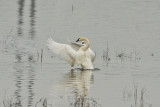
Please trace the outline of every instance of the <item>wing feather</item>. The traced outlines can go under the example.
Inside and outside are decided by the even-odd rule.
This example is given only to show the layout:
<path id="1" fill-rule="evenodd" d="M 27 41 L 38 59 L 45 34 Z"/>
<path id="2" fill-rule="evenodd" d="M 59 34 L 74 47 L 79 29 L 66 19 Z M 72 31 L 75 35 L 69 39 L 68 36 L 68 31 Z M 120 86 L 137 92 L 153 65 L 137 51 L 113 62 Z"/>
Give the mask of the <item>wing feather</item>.
<path id="1" fill-rule="evenodd" d="M 70 42 L 69 45 L 76 51 L 77 51 L 83 46 L 85 45 L 81 44 Z"/>
<path id="2" fill-rule="evenodd" d="M 89 48 L 88 52 L 91 58 L 92 62 L 93 63 L 95 59 L 95 55 L 96 57 L 95 53 L 96 52 L 94 52 Z"/>
<path id="3" fill-rule="evenodd" d="M 69 45 L 67 44 L 62 44 L 58 43 L 53 40 L 51 39 L 53 38 L 49 38 L 47 41 L 47 45 L 49 49 L 55 53 L 55 54 L 60 55 L 61 59 L 62 58 L 72 65 L 74 64 L 76 51 Z"/>

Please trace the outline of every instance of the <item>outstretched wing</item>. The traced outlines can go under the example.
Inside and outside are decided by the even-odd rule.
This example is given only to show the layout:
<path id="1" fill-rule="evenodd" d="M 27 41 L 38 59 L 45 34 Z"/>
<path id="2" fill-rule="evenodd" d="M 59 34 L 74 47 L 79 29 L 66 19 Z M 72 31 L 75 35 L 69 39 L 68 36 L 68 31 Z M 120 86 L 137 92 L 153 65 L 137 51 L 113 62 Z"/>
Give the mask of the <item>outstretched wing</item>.
<path id="1" fill-rule="evenodd" d="M 58 55 L 72 65 L 74 64 L 76 52 L 70 45 L 66 44 L 62 44 L 58 43 L 53 40 L 51 39 L 53 38 L 49 38 L 47 41 L 47 44 L 48 48 L 56 54 Z"/>

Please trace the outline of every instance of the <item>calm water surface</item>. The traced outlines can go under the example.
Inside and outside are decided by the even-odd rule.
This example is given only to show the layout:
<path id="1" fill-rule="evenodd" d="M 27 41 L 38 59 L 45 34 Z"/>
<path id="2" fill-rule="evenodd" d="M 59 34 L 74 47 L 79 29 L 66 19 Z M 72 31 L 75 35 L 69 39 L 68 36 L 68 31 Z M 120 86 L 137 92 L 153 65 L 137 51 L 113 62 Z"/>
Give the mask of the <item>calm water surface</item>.
<path id="1" fill-rule="evenodd" d="M 20 102 L 25 107 L 29 106 L 33 107 L 42 105 L 42 103 L 55 107 L 76 107 L 78 106 L 103 107 L 159 107 L 160 105 L 159 99 L 160 99 L 160 49 L 160 10 L 160 0 L 154 0 L 89 0 L 51 0 L 0 0 L 0 107 L 4 107 L 4 102 L 7 106 L 10 100 L 12 103 Z M 96 59 L 93 67 L 100 69 L 101 70 L 87 71 L 81 71 L 77 65 L 73 69 L 65 62 L 49 51 L 46 46 L 46 40 L 50 37 L 59 42 L 64 43 L 77 40 L 78 36 L 84 36 L 88 37 L 91 43 L 91 47 L 96 53 Z"/>

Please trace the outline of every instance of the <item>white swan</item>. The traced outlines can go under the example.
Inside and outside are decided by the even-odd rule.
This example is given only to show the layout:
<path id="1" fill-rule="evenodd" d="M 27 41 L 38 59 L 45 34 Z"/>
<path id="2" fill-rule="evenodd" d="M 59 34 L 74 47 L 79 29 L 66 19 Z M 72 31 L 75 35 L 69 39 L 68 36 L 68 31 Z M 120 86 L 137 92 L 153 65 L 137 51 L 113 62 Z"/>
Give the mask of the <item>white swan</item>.
<path id="1" fill-rule="evenodd" d="M 48 48 L 55 53 L 61 56 L 61 58 L 62 58 L 70 64 L 72 68 L 75 65 L 73 64 L 82 65 L 80 66 L 84 69 L 93 69 L 93 64 L 95 57 L 95 53 L 89 48 L 90 46 L 90 41 L 85 37 L 81 37 L 75 42 L 82 41 L 86 41 L 86 44 L 82 44 L 72 43 L 72 42 L 68 44 L 64 44 L 58 43 L 53 40 L 50 38 L 48 39 L 47 44 Z"/>

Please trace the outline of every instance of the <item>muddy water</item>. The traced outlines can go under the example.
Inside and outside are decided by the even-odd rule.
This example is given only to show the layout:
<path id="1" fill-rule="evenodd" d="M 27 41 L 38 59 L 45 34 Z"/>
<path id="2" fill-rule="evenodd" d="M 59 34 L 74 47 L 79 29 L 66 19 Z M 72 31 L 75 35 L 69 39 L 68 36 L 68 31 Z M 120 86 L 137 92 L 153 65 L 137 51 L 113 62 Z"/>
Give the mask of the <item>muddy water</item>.
<path id="1" fill-rule="evenodd" d="M 15 0 L 1 0 L 0 3 L 0 80 L 0 106 L 3 107 L 5 102 L 6 106 L 10 102 L 20 104 L 24 106 L 39 106 L 43 104 L 52 105 L 53 107 L 78 106 L 83 105 L 83 106 L 122 107 L 159 107 L 160 105 L 159 98 L 160 100 L 160 65 L 160 52 L 159 48 L 160 44 L 160 14 L 159 10 L 160 0 L 111 0 L 99 0 L 83 0 L 79 1 L 71 0 L 67 1 L 51 0 L 42 1 L 38 0 Z M 91 42 L 91 47 L 96 53 L 96 59 L 93 67 L 100 69 L 101 70 L 87 71 L 81 71 L 77 65 L 73 69 L 65 62 L 49 51 L 46 46 L 46 42 L 47 38 L 51 37 L 55 40 L 62 43 L 66 43 L 70 41 L 75 41 L 80 36 L 87 36 Z"/>

